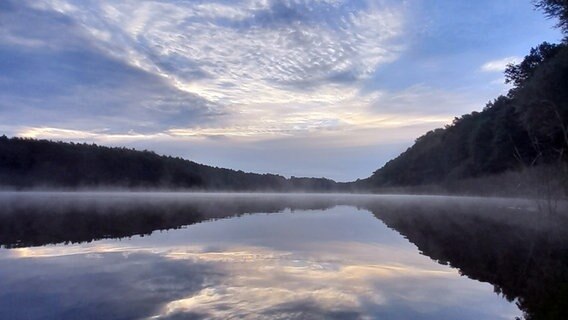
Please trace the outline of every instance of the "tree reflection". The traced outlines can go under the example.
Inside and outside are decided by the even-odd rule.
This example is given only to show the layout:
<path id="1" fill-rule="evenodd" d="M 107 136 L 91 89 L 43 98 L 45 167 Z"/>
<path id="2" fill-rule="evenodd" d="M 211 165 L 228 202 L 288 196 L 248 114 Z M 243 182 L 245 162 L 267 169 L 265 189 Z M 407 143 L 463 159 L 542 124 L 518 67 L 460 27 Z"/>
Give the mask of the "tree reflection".
<path id="1" fill-rule="evenodd" d="M 495 292 L 514 302 L 523 310 L 527 319 L 568 319 L 566 304 L 568 299 L 568 220 L 564 215 L 546 216 L 531 210 L 527 203 L 520 205 L 512 201 L 483 200 L 466 198 L 339 196 L 249 195 L 204 195 L 188 197 L 166 196 L 91 197 L 68 199 L 61 197 L 37 199 L 18 197 L 0 200 L 0 246 L 7 248 L 38 246 L 47 244 L 88 242 L 105 238 L 119 238 L 150 234 L 157 230 L 173 229 L 207 220 L 257 213 L 273 213 L 285 210 L 327 209 L 339 204 L 355 206 L 369 210 L 380 220 L 415 244 L 423 254 L 442 264 L 449 264 L 470 278 L 494 284 Z"/>
<path id="2" fill-rule="evenodd" d="M 62 243 L 66 244 L 88 242 L 109 238 L 120 238 L 149 235 L 158 230 L 176 229 L 189 225 L 204 221 L 255 213 L 270 213 L 279 212 L 287 208 L 295 210 L 316 209 L 324 209 L 332 206 L 324 200 L 316 201 L 304 197 L 303 201 L 293 197 L 274 197 L 270 196 L 254 197 L 243 197 L 206 195 L 201 197 L 160 197 L 153 196 L 145 197 L 107 198 L 98 196 L 67 199 L 59 196 L 47 199 L 38 199 L 31 197 L 19 197 L 0 200 L 0 247 L 11 248 L 38 246 Z"/>
<path id="3" fill-rule="evenodd" d="M 567 222 L 565 217 L 542 218 L 539 213 L 504 206 L 476 205 L 448 206 L 441 203 L 423 203 L 403 206 L 374 205 L 372 210 L 377 217 L 416 245 L 422 253 L 443 264 L 447 264 L 459 269 L 460 273 L 474 279 L 493 284 L 495 292 L 516 303 L 525 314 L 525 319 L 568 319 L 568 309 L 566 305 L 568 298 L 568 243 Z"/>

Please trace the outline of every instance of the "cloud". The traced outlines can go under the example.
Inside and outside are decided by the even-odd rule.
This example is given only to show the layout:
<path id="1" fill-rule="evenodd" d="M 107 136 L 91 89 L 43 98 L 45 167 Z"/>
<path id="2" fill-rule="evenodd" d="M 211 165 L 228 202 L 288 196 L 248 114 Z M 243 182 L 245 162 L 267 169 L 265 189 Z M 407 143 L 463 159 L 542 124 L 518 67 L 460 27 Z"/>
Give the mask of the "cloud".
<path id="1" fill-rule="evenodd" d="M 385 114 L 392 114 L 396 116 L 396 120 L 400 125 L 425 122 L 432 122 L 445 123 L 453 119 L 453 116 L 471 112 L 471 110 L 479 109 L 484 103 L 483 98 L 474 96 L 474 93 L 466 89 L 456 90 L 450 91 L 423 84 L 416 84 L 400 90 L 381 91 L 375 92 L 376 97 L 370 104 L 374 113 Z"/>
<path id="2" fill-rule="evenodd" d="M 286 135 L 317 130 L 338 130 L 365 118 L 363 109 L 370 98 L 359 96 L 359 86 L 380 65 L 396 59 L 402 47 L 397 43 L 404 27 L 404 8 L 386 3 L 327 1 L 250 1 L 223 2 L 123 1 L 81 1 L 47 0 L 42 2 L 12 3 L 13 11 L 8 13 L 9 34 L 0 39 L 10 45 L 2 55 L 13 59 L 0 92 L 11 123 L 19 123 L 31 128 L 51 128 L 74 131 L 90 131 L 122 134 L 130 132 L 194 136 L 235 136 Z M 31 31 L 25 24 L 36 25 Z"/>
<path id="3" fill-rule="evenodd" d="M 503 72 L 509 64 L 516 64 L 522 61 L 522 57 L 512 56 L 496 60 L 489 61 L 484 64 L 480 67 L 483 72 Z"/>
<path id="4" fill-rule="evenodd" d="M 51 0 L 46 2 L 50 8 L 69 16 L 99 40 L 99 45 L 113 55 L 132 65 L 163 77 L 179 89 L 196 94 L 211 101 L 228 104 L 241 104 L 259 100 L 271 103 L 287 103 L 292 91 L 303 89 L 317 95 L 316 88 L 333 83 L 351 83 L 369 76 L 379 65 L 395 59 L 401 47 L 394 42 L 402 32 L 404 22 L 402 9 L 395 7 L 336 1 L 246 1 L 201 3 L 197 2 L 138 1 L 95 1 L 71 2 Z"/>
<path id="5" fill-rule="evenodd" d="M 388 107 L 393 100 L 382 103 L 382 108 L 368 108 L 391 93 L 361 93 L 360 84 L 380 65 L 395 59 L 401 47 L 396 45 L 404 25 L 403 7 L 373 4 L 365 2 L 319 1 L 254 1 L 201 3 L 197 2 L 139 1 L 112 2 L 98 1 L 69 2 L 61 0 L 48 0 L 20 8 L 28 21 L 64 40 L 72 35 L 73 51 L 61 43 L 48 53 L 36 50 L 21 55 L 23 48 L 13 45 L 4 54 L 16 60 L 16 68 L 8 69 L 10 78 L 0 92 L 12 123 L 23 124 L 21 133 L 38 137 L 60 136 L 69 137 L 82 131 L 76 138 L 105 135 L 112 137 L 162 134 L 170 136 L 203 137 L 271 138 L 310 134 L 314 132 L 340 132 L 434 122 L 440 123 L 440 116 L 408 118 L 400 115 L 400 109 Z M 28 32 L 21 20 L 12 20 L 14 35 L 24 40 L 49 38 L 47 34 Z M 29 79 L 33 72 L 37 77 Z"/>
<path id="6" fill-rule="evenodd" d="M 2 28 L 0 31 L 0 44 L 2 47 L 7 46 L 17 46 L 27 51 L 37 49 L 53 51 L 63 48 L 70 49 L 74 49 L 78 48 L 78 42 L 81 37 L 81 33 L 78 29 L 74 28 L 74 24 L 71 18 L 63 14 L 51 11 L 35 10 L 26 5 L 25 3 L 8 0 L 2 2 L 5 7 L 0 7 L 0 15 L 2 23 Z M 60 30 L 66 30 L 62 34 Z M 29 27 L 34 25 L 34 29 Z"/>
<path id="7" fill-rule="evenodd" d="M 178 90 L 161 77 L 132 66 L 101 51 L 97 44 L 73 19 L 55 11 L 45 11 L 31 8 L 21 3 L 13 3 L 8 10 L 0 12 L 4 27 L 0 33 L 0 68 L 4 71 L 0 77 L 0 114 L 6 123 L 30 127 L 53 127 L 70 132 L 89 130 L 113 132 L 158 132 L 174 126 L 188 126 L 194 123 L 206 123 L 212 115 L 221 115 L 222 111 L 214 104 L 196 95 Z"/>

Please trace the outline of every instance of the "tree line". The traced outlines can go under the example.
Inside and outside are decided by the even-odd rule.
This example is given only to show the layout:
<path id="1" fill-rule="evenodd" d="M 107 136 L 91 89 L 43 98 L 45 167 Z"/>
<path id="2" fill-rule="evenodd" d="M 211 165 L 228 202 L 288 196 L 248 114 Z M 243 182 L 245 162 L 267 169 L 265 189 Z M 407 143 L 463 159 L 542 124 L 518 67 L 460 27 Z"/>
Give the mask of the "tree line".
<path id="1" fill-rule="evenodd" d="M 57 142 L 45 140 L 0 136 L 0 187 L 21 189 L 32 188 L 93 188 L 114 187 L 155 189 L 159 188 L 201 190 L 236 191 L 331 191 L 339 186 L 333 180 L 322 178 L 286 178 L 280 175 L 270 174 L 259 174 L 209 166 L 176 157 L 159 155 L 151 151 L 141 151 L 120 147 L 106 147 L 93 144 Z"/>
<path id="2" fill-rule="evenodd" d="M 566 180 L 568 159 L 568 42 L 565 38 L 560 44 L 553 44 L 545 42 L 531 49 L 529 54 L 519 64 L 510 64 L 505 71 L 506 82 L 513 86 L 509 92 L 488 103 L 482 111 L 470 113 L 454 119 L 453 123 L 442 128 L 430 131 L 416 140 L 413 146 L 375 172 L 370 178 L 359 182 L 359 186 L 377 187 L 406 186 L 437 184 L 464 179 L 488 176 L 512 170 L 520 170 L 542 166 L 555 166 L 558 175 Z M 558 27 L 568 36 L 568 1 L 543 0 L 535 3 L 536 8 L 543 10 L 547 16 L 559 19 Z"/>

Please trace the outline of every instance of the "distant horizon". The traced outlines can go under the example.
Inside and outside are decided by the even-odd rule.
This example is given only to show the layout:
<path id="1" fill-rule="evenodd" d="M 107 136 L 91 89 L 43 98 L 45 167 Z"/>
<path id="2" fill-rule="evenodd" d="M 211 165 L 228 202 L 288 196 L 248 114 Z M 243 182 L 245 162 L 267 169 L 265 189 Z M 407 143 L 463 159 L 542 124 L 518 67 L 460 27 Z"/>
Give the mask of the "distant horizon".
<path id="1" fill-rule="evenodd" d="M 214 1 L 210 2 L 128 1 L 7 0 L 0 3 L 0 17 L 4 29 L 0 36 L 0 134 L 14 136 L 150 150 L 162 155 L 178 157 L 209 166 L 285 176 L 326 178 L 341 182 L 367 178 L 385 163 L 410 147 L 414 140 L 428 131 L 443 126 L 462 114 L 482 110 L 486 103 L 509 89 L 504 83 L 503 70 L 508 63 L 518 62 L 542 41 L 557 42 L 563 37 L 552 21 L 534 9 L 531 1 L 438 1 L 434 4 L 413 0 L 402 4 L 398 1 Z"/>

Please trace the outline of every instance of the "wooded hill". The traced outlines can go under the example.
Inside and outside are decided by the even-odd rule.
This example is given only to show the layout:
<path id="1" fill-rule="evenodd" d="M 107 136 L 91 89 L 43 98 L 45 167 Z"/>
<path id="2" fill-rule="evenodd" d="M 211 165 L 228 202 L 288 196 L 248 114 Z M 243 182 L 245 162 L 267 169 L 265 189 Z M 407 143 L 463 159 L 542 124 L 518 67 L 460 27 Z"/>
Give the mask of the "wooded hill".
<path id="1" fill-rule="evenodd" d="M 546 17 L 558 20 L 556 27 L 560 29 L 565 37 L 561 44 L 552 44 L 545 42 L 532 49 L 521 63 L 509 65 L 505 71 L 506 81 L 514 86 L 506 96 L 501 96 L 491 102 L 480 112 L 473 112 L 454 119 L 452 124 L 429 132 L 417 139 L 413 145 L 398 157 L 390 161 L 368 178 L 355 183 L 360 188 L 381 188 L 399 186 L 410 186 L 450 184 L 456 181 L 494 176 L 500 173 L 515 171 L 520 172 L 540 172 L 534 168 L 552 168 L 554 178 L 568 191 L 568 2 L 556 0 L 534 0 L 535 8 L 542 11 Z"/>
<path id="2" fill-rule="evenodd" d="M 410 186 L 445 183 L 465 179 L 492 175 L 512 170 L 521 170 L 546 165 L 554 165 L 565 175 L 561 168 L 567 164 L 568 154 L 568 47 L 566 43 L 550 44 L 546 42 L 531 50 L 521 63 L 509 66 L 505 73 L 507 82 L 514 86 L 506 96 L 501 96 L 491 102 L 480 112 L 473 112 L 455 119 L 451 125 L 431 131 L 418 138 L 412 146 L 399 156 L 387 163 L 370 177 L 358 184 L 373 187 Z"/>
<path id="3" fill-rule="evenodd" d="M 322 178 L 286 178 L 280 175 L 251 173 L 203 165 L 177 157 L 163 156 L 150 151 L 138 151 L 133 149 L 104 147 L 92 144 L 81 144 L 19 138 L 9 138 L 3 135 L 0 139 L 0 187 L 22 189 L 35 187 L 44 188 L 86 188 L 105 187 L 186 189 L 199 190 L 236 191 L 330 191 L 338 186 L 334 181 Z"/>

